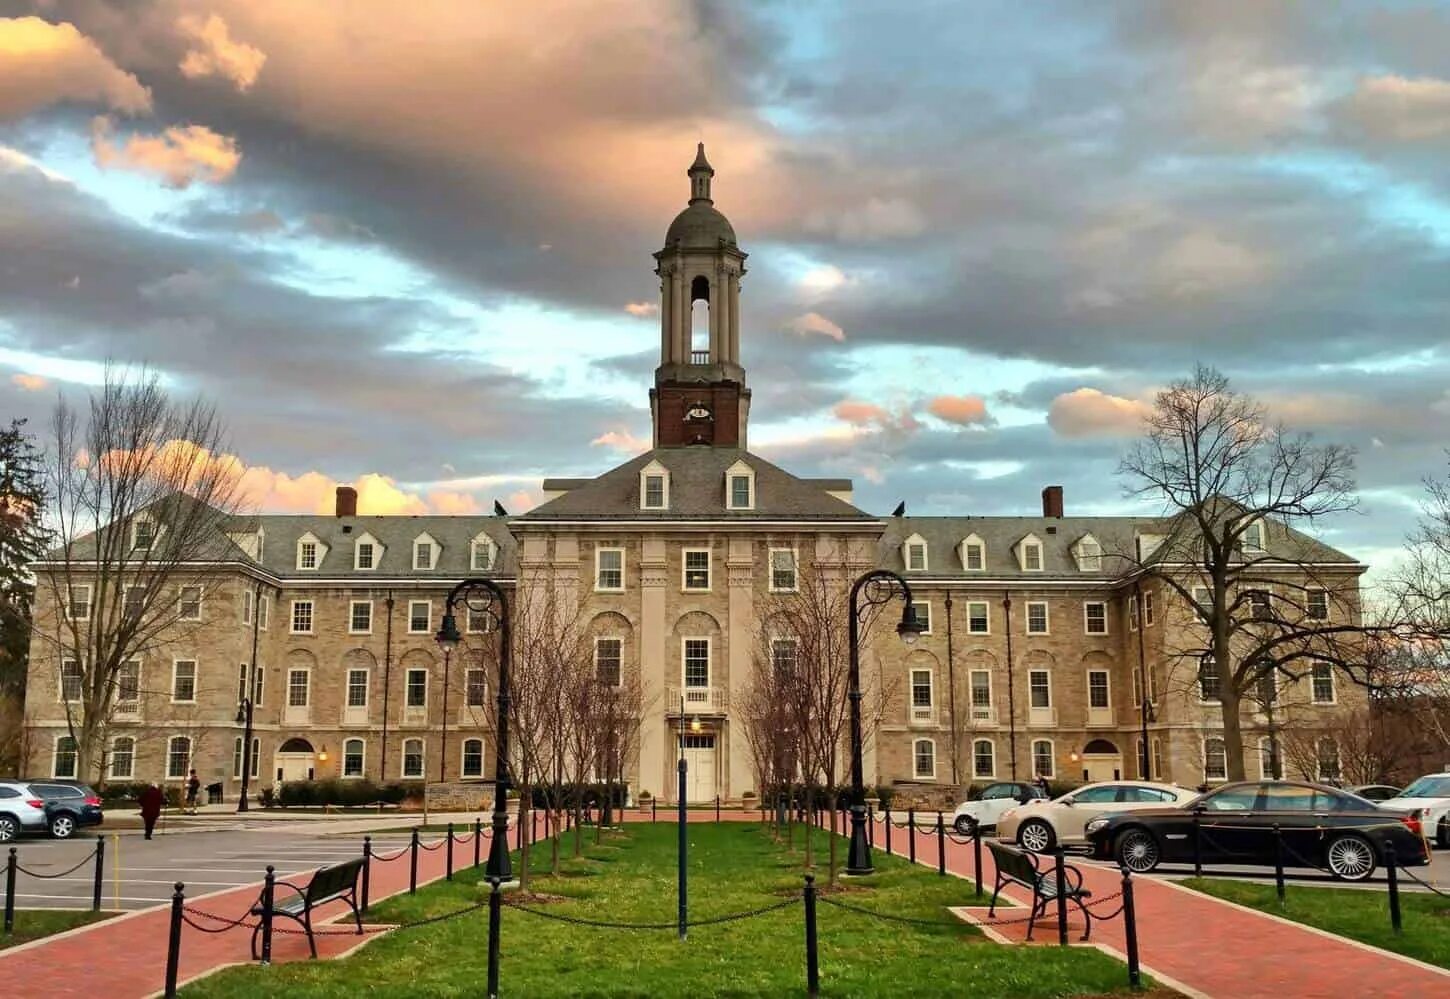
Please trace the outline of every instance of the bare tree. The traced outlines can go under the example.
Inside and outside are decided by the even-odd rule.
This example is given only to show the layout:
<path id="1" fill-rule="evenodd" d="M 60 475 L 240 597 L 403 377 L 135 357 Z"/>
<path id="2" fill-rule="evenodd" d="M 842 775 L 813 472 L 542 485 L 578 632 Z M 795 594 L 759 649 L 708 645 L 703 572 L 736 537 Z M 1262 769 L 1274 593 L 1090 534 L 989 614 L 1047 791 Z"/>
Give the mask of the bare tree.
<path id="1" fill-rule="evenodd" d="M 101 781 L 107 736 L 120 700 L 137 696 L 130 664 L 194 634 L 200 616 L 196 611 L 212 565 L 236 552 L 228 535 L 253 533 L 239 516 L 245 503 L 237 463 L 227 458 L 224 428 L 213 407 L 200 399 L 182 403 L 169 397 L 156 376 L 143 370 L 134 375 L 110 367 L 81 412 L 62 399 L 54 411 L 47 467 L 48 505 L 60 545 L 39 565 L 38 583 L 48 591 L 55 614 L 38 633 L 59 674 L 67 725 L 77 753 L 77 774 Z"/>
<path id="2" fill-rule="evenodd" d="M 1359 683 L 1368 682 L 1355 575 L 1323 564 L 1324 547 L 1295 529 L 1355 508 L 1353 451 L 1341 445 L 1316 443 L 1269 420 L 1261 405 L 1231 389 L 1226 376 L 1201 366 L 1191 376 L 1158 393 L 1143 436 L 1120 462 L 1130 495 L 1156 498 L 1167 508 L 1153 531 L 1112 553 L 1127 575 L 1160 582 L 1195 619 L 1187 646 L 1170 652 L 1190 666 L 1190 682 L 1220 704 L 1229 779 L 1245 777 L 1241 710 L 1266 675 L 1297 681 L 1325 664 Z"/>

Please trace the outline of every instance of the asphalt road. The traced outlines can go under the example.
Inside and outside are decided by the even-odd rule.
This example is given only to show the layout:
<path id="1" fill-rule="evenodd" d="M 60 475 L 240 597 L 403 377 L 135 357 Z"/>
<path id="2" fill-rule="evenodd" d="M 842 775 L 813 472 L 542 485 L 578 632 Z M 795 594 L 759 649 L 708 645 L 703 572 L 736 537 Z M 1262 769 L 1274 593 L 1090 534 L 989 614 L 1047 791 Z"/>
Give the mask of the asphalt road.
<path id="1" fill-rule="evenodd" d="M 1428 882 L 1441 891 L 1450 894 L 1450 850 L 1432 850 L 1430 865 L 1401 869 L 1398 881 L 1401 891 L 1430 891 L 1415 880 Z M 1208 872 L 1206 876 L 1225 877 L 1246 881 L 1271 884 L 1275 881 L 1273 867 L 1267 867 L 1211 863 L 1205 865 Z M 1287 884 L 1353 887 L 1354 883 L 1334 879 L 1328 872 L 1307 868 L 1285 866 L 1285 879 Z M 1191 865 L 1174 864 L 1161 867 L 1151 874 L 1143 876 L 1180 880 L 1194 876 Z M 1365 886 L 1383 890 L 1385 886 L 1385 869 L 1380 865 Z M 1117 869 L 1115 864 L 1069 855 L 1072 863 L 1088 863 L 1111 869 Z"/>

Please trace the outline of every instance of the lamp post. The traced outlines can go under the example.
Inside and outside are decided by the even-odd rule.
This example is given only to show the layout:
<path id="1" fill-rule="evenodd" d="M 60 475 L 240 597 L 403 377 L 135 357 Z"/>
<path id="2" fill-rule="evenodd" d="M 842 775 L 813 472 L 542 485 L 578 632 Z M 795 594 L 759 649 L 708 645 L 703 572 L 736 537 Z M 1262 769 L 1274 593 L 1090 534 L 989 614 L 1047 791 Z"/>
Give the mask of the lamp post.
<path id="1" fill-rule="evenodd" d="M 508 745 L 510 648 L 510 629 L 507 599 L 502 589 L 490 578 L 474 577 L 462 581 L 453 588 L 446 599 L 443 618 L 435 639 L 441 648 L 452 650 L 462 640 L 452 611 L 460 599 L 468 609 L 488 614 L 498 625 L 500 646 L 496 709 L 496 729 L 495 796 L 492 819 L 492 836 L 486 871 L 488 877 L 508 881 L 512 876 L 507 840 Z M 496 929 L 492 924 L 498 913 L 490 909 L 490 937 L 497 940 Z"/>
<path id="2" fill-rule="evenodd" d="M 687 807 L 686 803 L 687 785 L 687 763 L 685 753 L 685 699 L 682 693 L 680 702 L 678 746 L 679 756 L 677 767 L 678 774 L 677 793 L 678 830 L 677 851 L 677 930 L 679 940 L 685 940 L 687 931 Z M 698 731 L 698 720 L 691 727 Z"/>
<path id="3" fill-rule="evenodd" d="M 253 704 L 249 689 L 248 696 L 244 697 L 238 707 L 237 724 L 244 726 L 243 744 L 241 764 L 242 768 L 240 794 L 237 809 L 238 813 L 248 811 L 247 801 L 250 771 L 252 766 L 252 750 Z M 247 682 L 251 683 L 250 669 Z"/>
<path id="4" fill-rule="evenodd" d="M 442 711 L 443 715 L 441 736 L 439 782 L 446 781 L 446 762 L 448 742 L 449 692 L 450 668 L 451 653 L 454 642 L 439 638 L 438 642 L 443 656 L 443 692 Z M 438 635 L 442 635 L 442 627 Z"/>
<path id="5" fill-rule="evenodd" d="M 896 629 L 905 644 L 912 645 L 925 628 L 915 615 L 910 586 L 902 576 L 890 570 L 878 569 L 866 573 L 856 580 L 850 591 L 848 631 L 849 651 L 849 687 L 852 784 L 851 817 L 851 838 L 846 869 L 848 875 L 859 876 L 874 872 L 867 835 L 862 752 L 860 668 L 859 663 L 859 618 L 862 609 L 883 605 L 900 596 L 904 602 L 902 617 Z M 864 593 L 864 604 L 859 603 Z"/>

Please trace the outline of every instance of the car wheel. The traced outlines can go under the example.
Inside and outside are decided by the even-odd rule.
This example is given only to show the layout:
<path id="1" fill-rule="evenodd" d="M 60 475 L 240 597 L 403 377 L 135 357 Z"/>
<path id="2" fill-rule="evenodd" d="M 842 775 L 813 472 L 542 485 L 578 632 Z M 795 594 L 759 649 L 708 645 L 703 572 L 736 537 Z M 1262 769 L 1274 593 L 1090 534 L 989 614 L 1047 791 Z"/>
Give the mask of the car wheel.
<path id="1" fill-rule="evenodd" d="M 19 825 L 16 820 L 8 816 L 0 816 L 0 842 L 9 842 L 15 839 L 19 834 Z"/>
<path id="2" fill-rule="evenodd" d="M 75 823 L 72 816 L 62 814 L 53 817 L 50 822 L 50 830 L 51 836 L 57 839 L 66 839 L 71 837 L 75 830 Z"/>
<path id="3" fill-rule="evenodd" d="M 954 823 L 954 827 L 957 834 L 963 836 L 972 836 L 975 824 L 974 820 L 969 816 L 963 815 L 957 817 Z"/>
<path id="4" fill-rule="evenodd" d="M 1333 875 L 1343 880 L 1356 881 L 1367 879 L 1376 867 L 1375 852 L 1370 843 L 1362 837 L 1355 835 L 1346 835 L 1331 841 L 1326 848 L 1327 865 Z"/>
<path id="5" fill-rule="evenodd" d="M 1144 828 L 1127 829 L 1118 836 L 1115 845 L 1115 852 L 1119 865 L 1135 873 L 1147 873 L 1156 868 L 1161 861 L 1161 852 L 1156 838 Z"/>
<path id="6" fill-rule="evenodd" d="M 1055 844 L 1055 832 L 1049 824 L 1041 820 L 1034 819 L 1023 824 L 1019 829 L 1017 839 L 1019 845 L 1030 851 L 1037 853 L 1043 853 L 1051 849 Z"/>

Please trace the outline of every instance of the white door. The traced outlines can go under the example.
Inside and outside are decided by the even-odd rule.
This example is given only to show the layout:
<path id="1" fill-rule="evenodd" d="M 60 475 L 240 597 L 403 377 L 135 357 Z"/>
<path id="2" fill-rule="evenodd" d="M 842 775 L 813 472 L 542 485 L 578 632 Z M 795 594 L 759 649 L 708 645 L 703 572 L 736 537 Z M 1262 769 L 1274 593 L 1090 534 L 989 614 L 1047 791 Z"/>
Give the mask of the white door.
<path id="1" fill-rule="evenodd" d="M 289 752 L 285 753 L 279 751 L 276 755 L 276 766 L 277 778 L 280 782 L 303 781 L 311 779 L 314 772 L 314 757 L 312 753 Z"/>
<path id="2" fill-rule="evenodd" d="M 717 793 L 716 774 L 716 738 L 714 734 L 692 734 L 683 735 L 683 752 L 687 767 L 687 803 L 713 803 Z"/>
<path id="3" fill-rule="evenodd" d="M 1121 754 L 1084 754 L 1082 758 L 1084 774 L 1087 782 L 1097 782 L 1119 780 L 1123 778 L 1123 763 Z"/>

